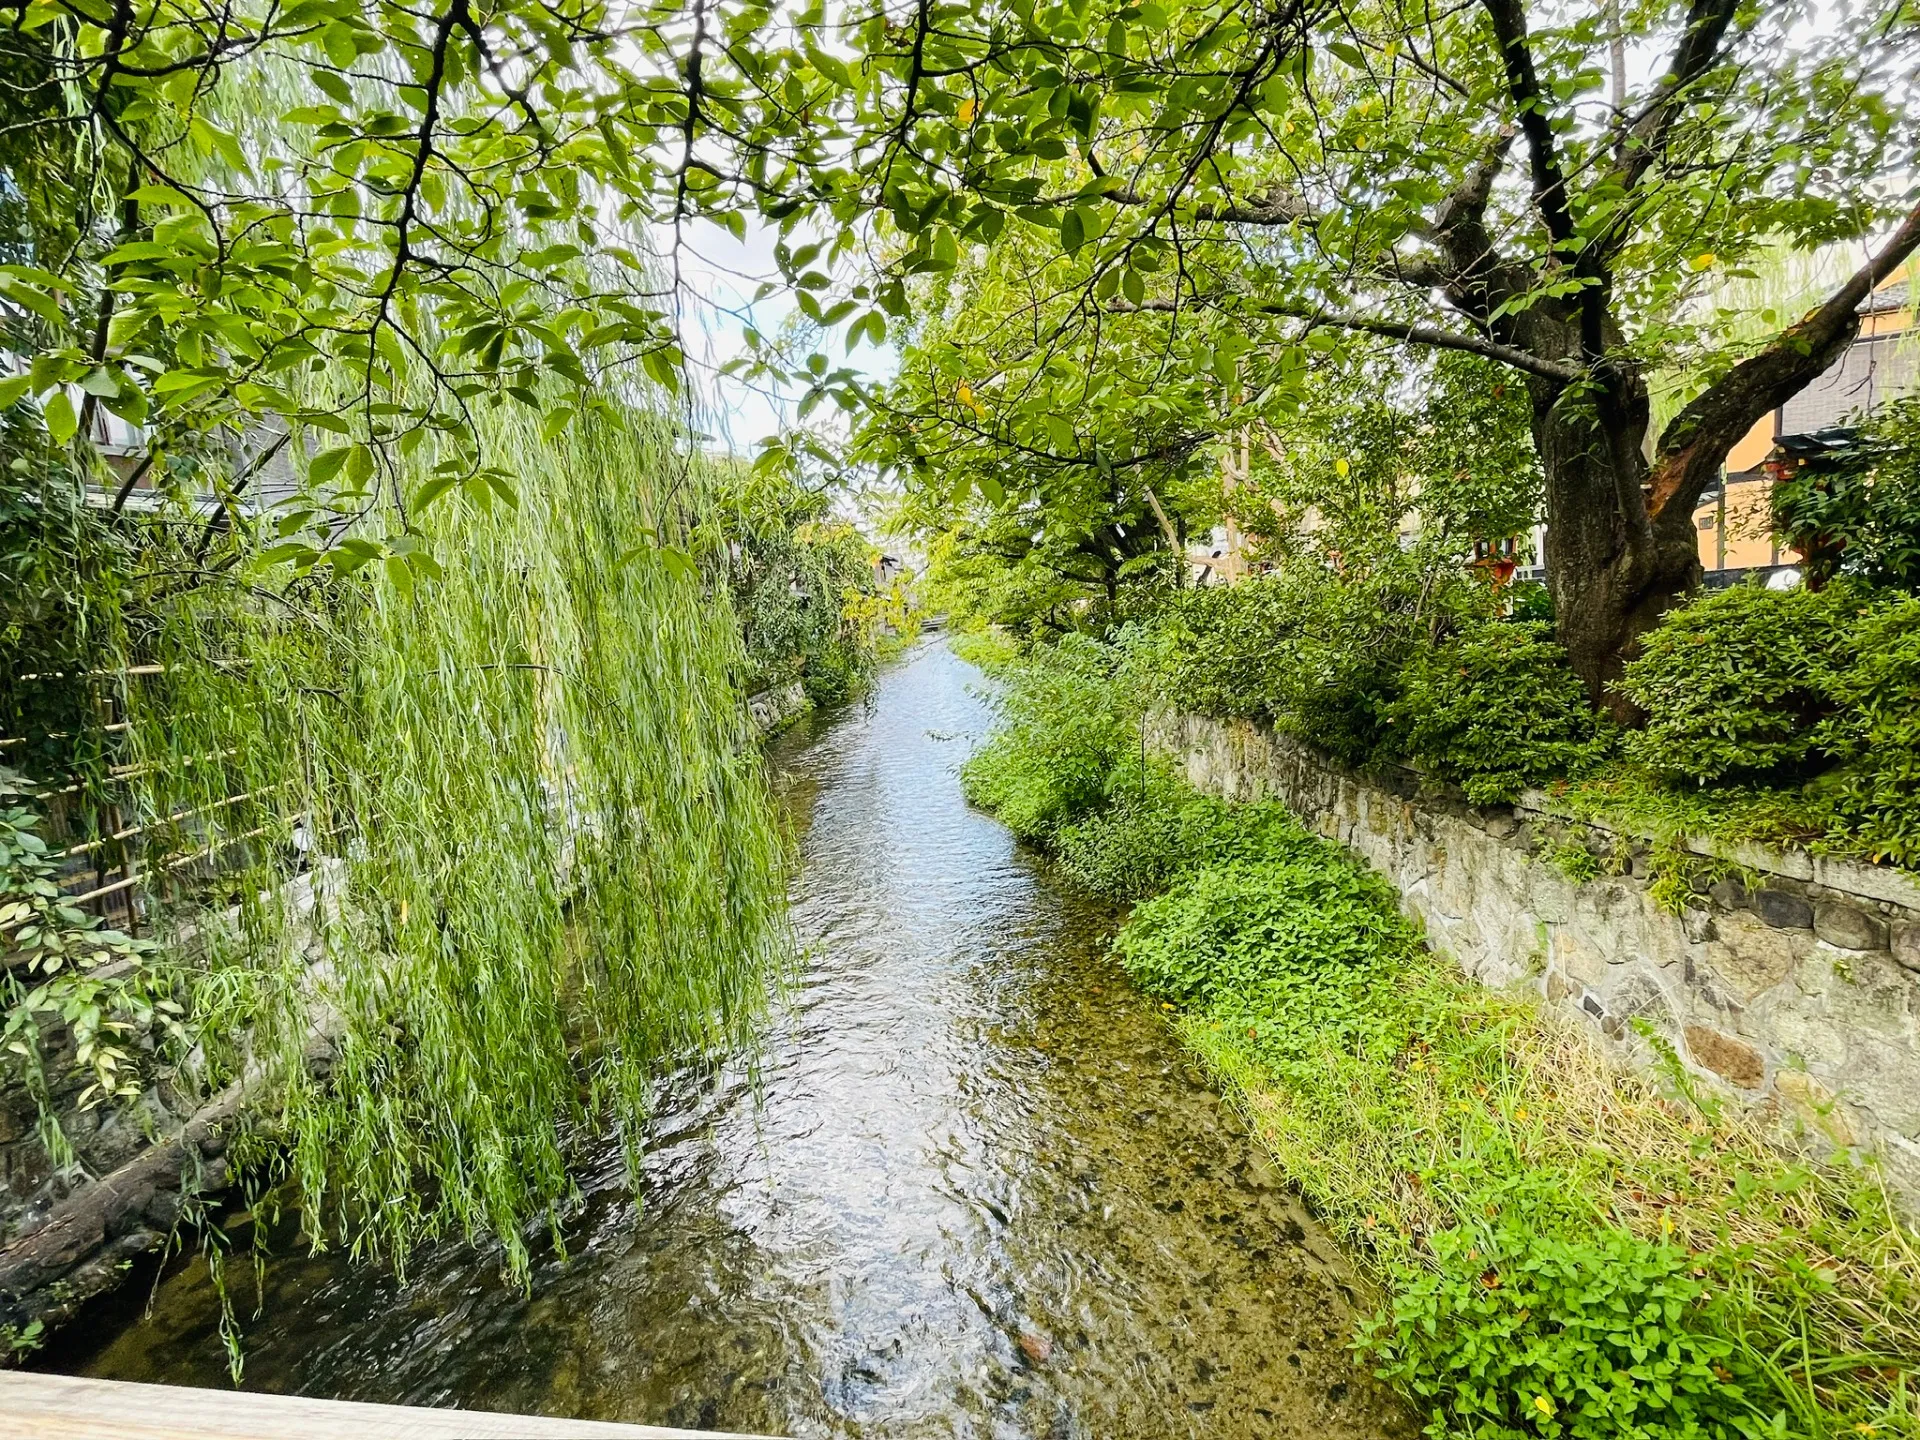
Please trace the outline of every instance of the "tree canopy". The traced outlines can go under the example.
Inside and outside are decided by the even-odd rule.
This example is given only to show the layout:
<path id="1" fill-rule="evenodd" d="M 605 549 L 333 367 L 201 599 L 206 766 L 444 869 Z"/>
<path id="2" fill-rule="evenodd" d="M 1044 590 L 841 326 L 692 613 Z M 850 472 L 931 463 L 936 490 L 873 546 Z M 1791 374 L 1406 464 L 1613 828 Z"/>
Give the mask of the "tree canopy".
<path id="1" fill-rule="evenodd" d="M 513 488 L 475 444 L 475 405 L 533 403 L 557 431 L 573 407 L 544 399 L 540 384 L 642 372 L 664 387 L 682 383 L 675 303 L 699 225 L 777 227 L 777 259 L 808 323 L 855 341 L 904 337 L 921 363 L 881 400 L 876 458 L 938 468 L 1006 504 L 1085 512 L 1084 470 L 1097 476 L 1117 523 L 1206 438 L 1272 416 L 1326 347 L 1349 335 L 1471 354 L 1514 370 L 1527 391 L 1545 483 L 1554 582 L 1575 663 L 1596 692 L 1692 568 L 1689 507 L 1751 420 L 1818 373 L 1856 331 L 1856 303 L 1920 242 L 1912 199 L 1911 0 L 1880 0 L 1846 14 L 1715 0 L 1552 6 L 1493 0 L 1438 11 L 1402 0 L 998 0 L 985 4 L 546 3 L 29 0 L 4 34 L 8 344 L 31 362 L 0 400 L 37 396 L 55 442 L 83 434 L 100 406 L 152 427 L 163 456 L 264 414 L 288 417 L 322 437 L 305 464 L 352 508 L 408 513 L 454 487 Z M 1761 343 L 1717 344 L 1689 319 L 1695 290 L 1763 245 L 1884 239 L 1830 301 Z M 854 370 L 756 336 L 751 369 L 783 369 L 850 406 L 870 398 Z M 1646 375 L 1679 366 L 1701 382 L 1676 419 L 1652 437 Z M 416 494 L 393 494 L 397 454 L 429 443 L 434 465 Z M 290 536 L 283 554 L 310 563 L 325 528 Z M 953 281 L 978 289 L 967 309 L 942 299 Z"/>

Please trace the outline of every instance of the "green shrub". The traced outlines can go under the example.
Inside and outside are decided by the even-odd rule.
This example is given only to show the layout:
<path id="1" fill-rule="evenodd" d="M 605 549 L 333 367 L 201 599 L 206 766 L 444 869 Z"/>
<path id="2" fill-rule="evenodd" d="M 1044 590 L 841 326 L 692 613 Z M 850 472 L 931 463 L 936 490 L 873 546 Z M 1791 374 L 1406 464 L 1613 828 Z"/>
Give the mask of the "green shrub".
<path id="1" fill-rule="evenodd" d="M 1365 1345 L 1382 1361 L 1382 1373 L 1430 1411 L 1430 1436 L 1465 1434 L 1501 1440 L 1564 1436 L 1580 1440 L 1681 1440 L 1749 1436 L 1758 1417 L 1731 1369 L 1735 1346 L 1724 1336 L 1720 1308 L 1686 1250 L 1611 1227 L 1566 1240 L 1508 1223 L 1489 1236 L 1458 1227 L 1432 1236 L 1433 1268 L 1400 1284 L 1387 1314 L 1370 1329 Z"/>
<path id="2" fill-rule="evenodd" d="M 816 647 L 804 657 L 803 689 L 809 701 L 817 706 L 829 706 L 843 703 L 863 691 L 871 683 L 875 666 L 875 656 L 872 646 L 843 634 L 816 641 Z"/>
<path id="3" fill-rule="evenodd" d="M 966 761 L 962 771 L 963 788 L 971 802 L 991 810 L 1021 838 L 1047 842 L 1059 827 L 1103 806 L 1112 772 L 1138 747 L 1137 719 L 1118 703 L 1113 649 L 1081 636 L 1067 635 L 1053 647 L 1009 667 L 999 698 L 999 725 L 986 743 Z"/>
<path id="4" fill-rule="evenodd" d="M 1771 496 L 1775 529 L 1781 540 L 1804 555 L 1803 569 L 1816 585 L 1840 574 L 1858 576 L 1877 584 L 1910 587 L 1920 584 L 1920 396 L 1904 396 L 1883 407 L 1856 433 L 1805 459 L 1796 473 L 1775 486 Z"/>
<path id="5" fill-rule="evenodd" d="M 1276 804 L 1236 806 L 1198 794 L 1178 778 L 1154 766 L 1142 791 L 1137 765 L 1117 774 L 1105 808 L 1059 830 L 1054 842 L 1061 868 L 1079 883 L 1109 899 L 1131 902 L 1156 893 L 1187 869 L 1237 858 L 1250 859 L 1273 855 L 1311 840 L 1290 812 Z"/>
<path id="6" fill-rule="evenodd" d="M 1694 781 L 1791 776 L 1823 758 L 1816 744 L 1821 722 L 1832 712 L 1831 685 L 1848 660 L 1851 626 L 1860 607 L 1860 591 L 1839 582 L 1820 592 L 1799 589 L 1779 593 L 1748 584 L 1704 596 L 1669 612 L 1644 641 L 1641 655 L 1629 663 L 1619 689 L 1648 714 L 1645 726 L 1625 739 L 1628 755 L 1661 775 Z"/>
<path id="7" fill-rule="evenodd" d="M 1325 751 L 1349 766 L 1363 767 L 1375 761 L 1391 738 L 1387 715 L 1396 696 L 1399 671 L 1413 648 L 1413 639 L 1397 626 L 1385 623 L 1374 607 L 1376 597 L 1351 587 L 1329 586 L 1323 604 L 1302 628 L 1283 661 L 1275 705 L 1275 727 Z"/>
<path id="8" fill-rule="evenodd" d="M 1263 718 L 1271 715 L 1281 689 L 1280 669 L 1301 624 L 1303 608 L 1299 589 L 1277 577 L 1248 579 L 1237 585 L 1197 588 L 1177 592 L 1153 621 L 1165 692 L 1184 709 L 1220 717 Z"/>
<path id="9" fill-rule="evenodd" d="M 1502 622 L 1476 627 L 1437 649 L 1417 654 L 1400 674 L 1401 696 L 1387 709 L 1400 755 L 1436 778 L 1459 783 L 1475 804 L 1510 802 L 1529 784 L 1588 771 L 1608 754 L 1614 738 L 1593 710 L 1561 647 L 1551 637 L 1551 626 L 1537 622 Z"/>
<path id="10" fill-rule="evenodd" d="M 1920 868 L 1920 599 L 1910 598 L 1874 609 L 1860 621 L 1855 631 L 1852 663 L 1834 672 L 1829 691 L 1839 709 L 1823 731 L 1822 743 L 1847 762 L 1833 783 L 1830 804 L 1850 842 L 1910 868 Z"/>
<path id="11" fill-rule="evenodd" d="M 1385 713 L 1396 695 L 1399 670 L 1439 620 L 1451 625 L 1484 612 L 1486 598 L 1457 576 L 1442 581 L 1398 568 L 1345 576 L 1298 560 L 1280 574 L 1178 595 L 1154 624 L 1150 649 L 1163 695 L 1182 709 L 1226 717 L 1261 718 L 1354 766 L 1374 760 L 1390 734 Z"/>
<path id="12" fill-rule="evenodd" d="M 1204 1007 L 1231 996 L 1273 1003 L 1282 989 L 1331 994 L 1346 974 L 1377 981 L 1379 963 L 1406 954 L 1412 942 L 1412 928 L 1394 907 L 1392 888 L 1326 842 L 1307 842 L 1269 859 L 1238 859 L 1188 872 L 1176 889 L 1139 905 L 1114 942 L 1114 951 L 1133 980 L 1148 993 L 1180 1005 Z"/>

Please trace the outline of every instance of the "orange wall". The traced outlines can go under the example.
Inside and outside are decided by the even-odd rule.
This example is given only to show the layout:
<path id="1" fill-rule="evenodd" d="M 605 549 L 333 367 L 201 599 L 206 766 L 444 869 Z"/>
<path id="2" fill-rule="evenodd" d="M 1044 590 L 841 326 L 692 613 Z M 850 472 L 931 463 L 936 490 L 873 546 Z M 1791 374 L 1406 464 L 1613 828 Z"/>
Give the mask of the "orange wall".
<path id="1" fill-rule="evenodd" d="M 1740 569 L 1777 563 L 1780 558 L 1771 537 L 1770 480 L 1761 478 L 1747 481 L 1732 480 L 1726 485 L 1724 559 L 1719 531 L 1720 506 L 1715 502 L 1698 508 L 1694 515 L 1701 563 L 1705 569 Z"/>

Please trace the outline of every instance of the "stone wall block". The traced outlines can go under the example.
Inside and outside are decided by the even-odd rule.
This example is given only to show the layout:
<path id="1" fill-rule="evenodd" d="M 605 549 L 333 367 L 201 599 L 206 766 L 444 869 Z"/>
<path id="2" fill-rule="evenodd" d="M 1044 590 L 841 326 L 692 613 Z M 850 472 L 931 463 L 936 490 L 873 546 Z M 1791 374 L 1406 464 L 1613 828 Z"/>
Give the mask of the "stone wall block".
<path id="1" fill-rule="evenodd" d="M 1888 941 L 1888 928 L 1882 919 L 1854 905 L 1835 901 L 1822 901 L 1814 906 L 1813 929 L 1818 938 L 1838 948 L 1857 951 L 1873 951 L 1885 948 Z"/>
<path id="2" fill-rule="evenodd" d="M 1641 1019 L 1670 1032 L 1675 1030 L 1674 1006 L 1672 1000 L 1650 970 L 1642 964 L 1616 969 L 1608 999 L 1609 1010 L 1624 1020 Z"/>
<path id="3" fill-rule="evenodd" d="M 1879 1125 L 1916 1140 L 1920 1140 L 1920 1087 L 1914 1087 L 1907 1069 L 1909 1048 L 1892 1039 L 1863 1039 L 1856 1044 L 1844 1071 L 1832 1077 L 1845 1098 L 1867 1108 Z"/>
<path id="4" fill-rule="evenodd" d="M 1746 886 L 1738 876 L 1728 875 L 1715 880 L 1707 887 L 1706 894 L 1712 902 L 1724 910 L 1733 910 L 1745 907 L 1750 897 Z"/>
<path id="5" fill-rule="evenodd" d="M 1768 925 L 1782 929 L 1812 929 L 1814 924 L 1813 906 L 1802 896 L 1780 888 L 1769 887 L 1757 891 L 1752 898 L 1752 908 Z"/>
<path id="6" fill-rule="evenodd" d="M 1549 949 L 1549 961 L 1574 980 L 1591 988 L 1606 984 L 1609 970 L 1608 957 L 1604 951 L 1592 943 L 1586 930 L 1577 925 L 1554 926 Z"/>
<path id="7" fill-rule="evenodd" d="M 1760 1052 L 1751 1045 L 1709 1027 L 1697 1024 L 1689 1024 L 1683 1027 L 1687 1048 L 1693 1061 L 1742 1089 L 1759 1089 L 1765 1080 L 1765 1061 Z"/>
<path id="8" fill-rule="evenodd" d="M 1892 955 L 1897 962 L 1908 970 L 1920 973 L 1920 922 L 1905 921 L 1892 925 L 1890 939 Z"/>
<path id="9" fill-rule="evenodd" d="M 1828 990 L 1829 1011 L 1874 1032 L 1894 1036 L 1920 1035 L 1915 1019 L 1920 1013 L 1920 989 L 1886 952 L 1830 952 L 1829 967 L 1838 983 Z"/>
<path id="10" fill-rule="evenodd" d="M 1822 1076 L 1835 1076 L 1843 1072 L 1849 1058 L 1851 1036 L 1846 1026 L 1807 1007 L 1778 1002 L 1764 1008 L 1763 1015 L 1774 1046 L 1802 1068 Z"/>
<path id="11" fill-rule="evenodd" d="M 1811 936 L 1796 945 L 1795 933 L 1772 929 L 1744 910 L 1717 917 L 1715 924 L 1719 939 L 1705 945 L 1707 963 L 1725 987 L 1746 1003 L 1783 982 L 1797 969 L 1802 949 L 1810 948 Z"/>

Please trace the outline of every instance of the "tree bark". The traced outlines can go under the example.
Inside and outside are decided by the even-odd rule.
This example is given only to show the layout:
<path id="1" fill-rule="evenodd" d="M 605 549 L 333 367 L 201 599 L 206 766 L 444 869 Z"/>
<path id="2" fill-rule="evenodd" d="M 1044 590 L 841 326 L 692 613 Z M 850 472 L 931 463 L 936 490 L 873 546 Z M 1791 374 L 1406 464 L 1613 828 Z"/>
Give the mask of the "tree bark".
<path id="1" fill-rule="evenodd" d="M 1700 568 L 1691 530 L 1677 537 L 1663 534 L 1650 525 L 1640 496 L 1648 468 L 1643 449 L 1646 426 L 1644 415 L 1607 415 L 1601 409 L 1569 399 L 1563 392 L 1535 410 L 1533 430 L 1545 477 L 1547 577 L 1555 608 L 1557 634 L 1593 702 L 1627 724 L 1638 718 L 1631 704 L 1613 688 L 1642 636 L 1676 597 L 1699 584 Z"/>
<path id="2" fill-rule="evenodd" d="M 1666 428 L 1648 460 L 1649 410 L 1644 382 L 1636 370 L 1621 362 L 1601 362 L 1583 394 L 1538 376 L 1531 377 L 1534 437 L 1544 471 L 1547 505 L 1546 561 L 1559 637 L 1594 703 L 1629 724 L 1640 718 L 1634 706 L 1613 688 L 1644 634 L 1676 599 L 1698 586 L 1702 575 L 1692 514 L 1701 496 L 1721 478 L 1727 453 L 1756 423 L 1823 373 L 1859 335 L 1861 302 L 1920 245 L 1920 206 L 1916 208 L 1882 248 L 1826 301 L 1691 402 Z M 1573 362 L 1575 341 L 1561 318 L 1542 312 L 1528 338 L 1552 359 Z"/>

